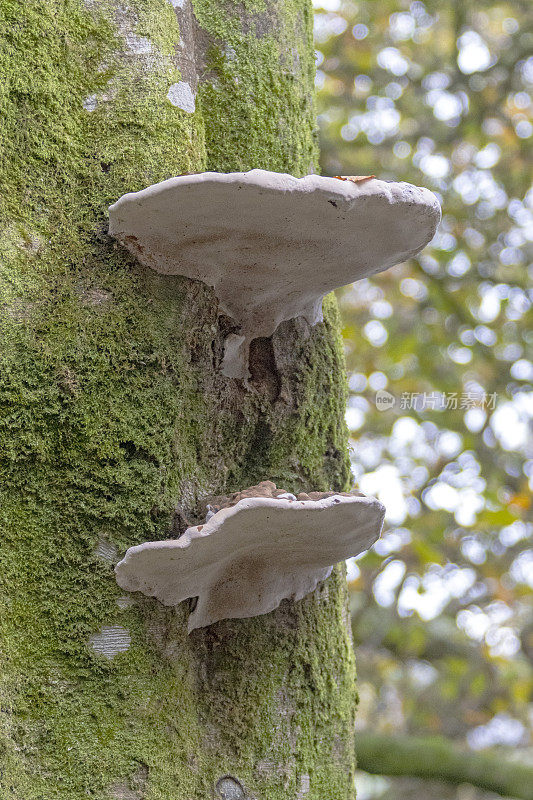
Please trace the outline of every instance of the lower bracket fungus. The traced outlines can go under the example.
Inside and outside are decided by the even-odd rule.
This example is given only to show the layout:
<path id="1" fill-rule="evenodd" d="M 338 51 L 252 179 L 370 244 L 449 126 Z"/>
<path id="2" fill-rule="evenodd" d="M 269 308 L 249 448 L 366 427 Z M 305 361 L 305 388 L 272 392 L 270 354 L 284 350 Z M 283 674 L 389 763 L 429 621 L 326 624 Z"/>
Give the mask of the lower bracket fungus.
<path id="1" fill-rule="evenodd" d="M 377 499 L 357 493 L 303 493 L 297 496 L 277 490 L 275 484 L 268 481 L 229 497 L 217 498 L 210 504 L 210 516 L 206 524 L 189 527 L 179 539 L 144 543 L 130 548 L 115 569 L 117 582 L 124 590 L 137 591 L 156 598 L 166 606 L 173 606 L 189 598 L 199 598 L 189 618 L 189 631 L 229 618 L 246 618 L 268 613 L 278 607 L 283 599 L 299 600 L 315 589 L 319 582 L 329 577 L 333 564 L 367 550 L 380 536 L 385 510 Z"/>
<path id="2" fill-rule="evenodd" d="M 340 179 L 310 175 L 303 178 L 257 169 L 243 173 L 206 173 L 178 176 L 134 193 L 126 194 L 110 207 L 109 233 L 131 251 L 142 263 L 160 273 L 200 280 L 213 288 L 221 311 L 234 320 L 237 331 L 226 338 L 222 373 L 229 377 L 247 379 L 249 348 L 252 339 L 271 336 L 281 322 L 301 316 L 313 326 L 322 320 L 322 299 L 330 291 L 386 269 L 418 253 L 432 239 L 440 218 L 440 206 L 433 192 L 405 183 L 388 182 L 369 176 L 354 176 Z"/>

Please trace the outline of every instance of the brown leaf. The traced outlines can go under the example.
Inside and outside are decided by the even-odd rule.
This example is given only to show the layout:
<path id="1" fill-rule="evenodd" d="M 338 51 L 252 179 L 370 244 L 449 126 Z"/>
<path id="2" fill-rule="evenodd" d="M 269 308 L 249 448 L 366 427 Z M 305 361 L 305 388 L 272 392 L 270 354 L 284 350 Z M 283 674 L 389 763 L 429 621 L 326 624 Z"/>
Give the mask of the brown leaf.
<path id="1" fill-rule="evenodd" d="M 345 181 L 350 181 L 355 183 L 359 183 L 367 181 L 376 178 L 375 174 L 368 176 L 333 176 L 334 178 Z"/>

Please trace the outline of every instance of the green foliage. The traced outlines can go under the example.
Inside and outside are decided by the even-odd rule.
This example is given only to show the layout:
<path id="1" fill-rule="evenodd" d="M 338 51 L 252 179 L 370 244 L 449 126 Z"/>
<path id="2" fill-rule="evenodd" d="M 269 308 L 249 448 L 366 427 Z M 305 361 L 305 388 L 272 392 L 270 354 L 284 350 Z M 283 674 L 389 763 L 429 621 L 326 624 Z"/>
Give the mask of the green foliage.
<path id="1" fill-rule="evenodd" d="M 531 2 L 417 2 L 317 0 L 316 38 L 323 172 L 332 175 L 370 175 L 428 186 L 442 198 L 443 221 L 436 238 L 419 258 L 355 285 L 341 295 L 350 386 L 347 418 L 353 434 L 353 465 L 362 489 L 378 494 L 390 508 L 384 540 L 357 563 L 359 574 L 353 585 L 353 628 L 360 647 L 361 723 L 380 729 L 443 733 L 478 746 L 493 743 L 527 744 L 530 740 L 528 709 L 533 690 L 532 649 L 528 635 L 532 622 L 532 551 L 527 549 L 532 514 L 530 493 L 532 396 L 532 320 L 530 283 L 533 221 L 533 192 L 531 185 L 533 12 Z M 375 400 L 379 389 L 392 394 L 393 407 L 378 411 Z"/>

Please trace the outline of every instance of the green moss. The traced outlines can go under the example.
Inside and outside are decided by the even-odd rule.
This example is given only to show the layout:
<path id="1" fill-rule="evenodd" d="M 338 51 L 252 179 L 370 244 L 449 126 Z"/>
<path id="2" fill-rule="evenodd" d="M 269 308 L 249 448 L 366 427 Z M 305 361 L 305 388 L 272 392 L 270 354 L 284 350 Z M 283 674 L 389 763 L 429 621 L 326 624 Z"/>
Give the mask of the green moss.
<path id="1" fill-rule="evenodd" d="M 301 175 L 308 172 L 310 163 L 317 161 L 313 91 L 314 55 L 312 44 L 312 9 L 298 0 L 270 3 L 246 3 L 244 13 L 241 3 L 223 1 L 193 0 L 195 13 L 200 23 L 211 36 L 213 44 L 208 53 L 209 80 L 202 85 L 199 95 L 205 124 L 209 168 L 226 171 L 261 168 Z"/>
<path id="2" fill-rule="evenodd" d="M 211 38 L 211 71 L 199 91 L 198 112 L 189 115 L 166 100 L 169 86 L 180 78 L 173 51 L 180 31 L 168 0 L 133 0 L 127 4 L 66 0 L 0 0 L 4 20 L 0 69 L 11 78 L 2 88 L 0 286 L 0 372 L 1 593 L 2 706 L 0 792 L 2 800 L 107 799 L 135 792 L 144 800 L 189 800 L 208 797 L 218 776 L 232 773 L 258 796 L 278 799 L 295 796 L 301 775 L 310 775 L 309 800 L 351 797 L 353 672 L 344 616 L 343 584 L 338 574 L 313 596 L 258 619 L 222 623 L 188 637 L 185 632 L 186 608 L 168 609 L 141 597 L 123 608 L 110 563 L 97 554 L 99 541 L 120 551 L 140 541 L 168 537 L 176 504 L 193 516 L 203 496 L 273 478 L 288 488 L 344 488 L 348 479 L 343 413 L 345 396 L 334 302 L 326 303 L 324 324 L 307 331 L 289 323 L 277 337 L 285 360 L 276 377 L 283 390 L 276 401 L 260 381 L 250 393 L 217 373 L 223 339 L 212 294 L 203 284 L 158 276 L 140 267 L 107 237 L 106 207 L 123 193 L 183 172 L 260 166 L 303 174 L 314 157 L 310 12 L 307 3 L 227 5 L 195 2 L 197 16 Z M 110 661 L 94 652 L 89 641 L 105 625 L 129 630 L 131 646 Z M 131 35 L 150 41 L 133 53 Z"/>
<path id="3" fill-rule="evenodd" d="M 301 489 L 312 484 L 322 491 L 332 488 L 348 489 L 351 481 L 346 443 L 347 433 L 344 417 L 346 402 L 346 387 L 344 383 L 345 364 L 340 342 L 338 309 L 334 297 L 330 296 L 324 299 L 324 325 L 314 330 L 311 340 L 304 343 L 296 342 L 299 346 L 294 353 L 294 362 L 305 367 L 295 374 L 299 384 L 297 391 L 300 396 L 297 419 L 292 419 L 283 425 L 282 430 L 275 430 L 270 456 L 273 469 L 280 484 L 285 485 L 290 482 L 293 489 Z M 298 475 L 298 481 L 291 480 L 291 467 L 293 476 Z"/>
<path id="4" fill-rule="evenodd" d="M 216 768 L 219 774 L 235 774 L 235 762 L 240 766 L 239 779 L 257 796 L 279 800 L 296 796 L 303 775 L 309 776 L 311 789 L 309 796 L 319 798 L 352 797 L 353 773 L 350 769 L 351 755 L 344 750 L 351 745 L 354 706 L 353 653 L 349 636 L 340 635 L 346 613 L 343 594 L 344 572 L 339 569 L 322 589 L 294 606 L 286 602 L 273 614 L 251 620 L 220 623 L 213 630 L 214 636 L 193 639 L 198 655 L 205 666 L 202 684 L 202 716 L 210 719 L 211 727 L 208 746 L 217 757 Z M 258 658 L 262 668 L 257 670 Z"/>

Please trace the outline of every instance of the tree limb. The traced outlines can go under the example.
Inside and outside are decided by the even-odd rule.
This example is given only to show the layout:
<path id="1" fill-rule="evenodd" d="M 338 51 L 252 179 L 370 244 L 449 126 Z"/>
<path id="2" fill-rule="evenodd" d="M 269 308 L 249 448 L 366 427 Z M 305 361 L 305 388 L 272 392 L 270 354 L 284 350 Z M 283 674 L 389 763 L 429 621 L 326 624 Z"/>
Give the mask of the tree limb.
<path id="1" fill-rule="evenodd" d="M 438 737 L 422 737 L 375 734 L 359 730 L 356 735 L 356 750 L 359 769 L 374 774 L 390 776 L 407 776 L 440 781 L 456 785 L 469 783 L 479 788 L 522 800 L 533 800 L 533 766 L 510 761 L 495 753 L 478 753 L 459 748 L 445 739 Z"/>

